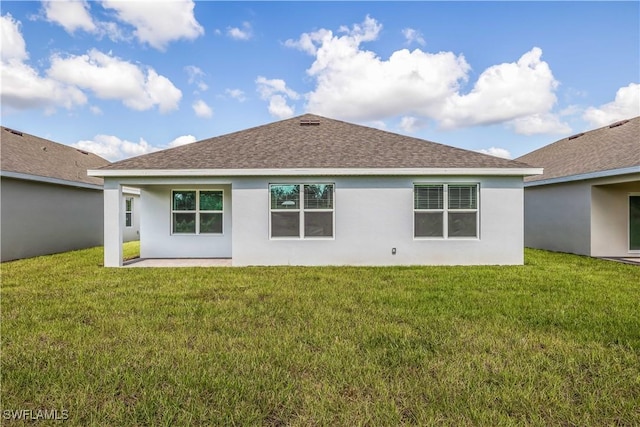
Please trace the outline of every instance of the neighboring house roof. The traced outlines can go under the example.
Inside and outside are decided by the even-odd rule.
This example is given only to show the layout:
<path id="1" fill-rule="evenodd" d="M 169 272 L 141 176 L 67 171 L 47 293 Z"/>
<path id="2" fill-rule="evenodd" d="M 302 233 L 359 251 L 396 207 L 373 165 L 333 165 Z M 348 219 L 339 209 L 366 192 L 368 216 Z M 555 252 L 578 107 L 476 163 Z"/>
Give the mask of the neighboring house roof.
<path id="1" fill-rule="evenodd" d="M 103 186 L 103 179 L 87 175 L 87 170 L 107 166 L 110 162 L 94 154 L 25 133 L 2 127 L 0 135 L 0 168 L 3 176 L 27 179 L 34 179 L 64 184 L 72 184 L 76 183 Z"/>
<path id="2" fill-rule="evenodd" d="M 544 174 L 525 178 L 526 182 L 534 182 L 552 180 L 556 181 L 564 177 L 578 176 L 575 178 L 594 176 L 594 174 L 611 175 L 626 173 L 640 172 L 640 116 L 632 119 L 620 121 L 604 127 L 565 138 L 520 157 L 516 160 L 535 166 L 544 168 Z"/>
<path id="3" fill-rule="evenodd" d="M 230 171 L 249 170 L 317 170 L 429 168 L 531 169 L 529 165 L 406 136 L 310 114 L 300 116 L 256 127 L 174 148 L 116 162 L 92 173 L 102 176 L 120 175 L 117 171 L 153 171 L 217 170 Z"/>

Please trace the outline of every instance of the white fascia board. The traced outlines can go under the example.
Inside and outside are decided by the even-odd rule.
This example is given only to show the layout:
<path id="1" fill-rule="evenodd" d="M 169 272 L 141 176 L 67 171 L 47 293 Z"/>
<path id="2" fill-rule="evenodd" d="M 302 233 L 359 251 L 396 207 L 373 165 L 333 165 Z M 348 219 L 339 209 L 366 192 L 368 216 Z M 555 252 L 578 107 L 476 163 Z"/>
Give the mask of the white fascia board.
<path id="1" fill-rule="evenodd" d="M 524 187 L 530 187 L 554 184 L 577 181 L 618 176 L 636 173 L 640 173 L 640 166 L 634 166 L 632 167 L 624 168 L 580 174 L 535 181 L 524 183 Z"/>
<path id="2" fill-rule="evenodd" d="M 131 170 L 89 170 L 87 175 L 102 177 L 177 177 L 196 176 L 200 177 L 207 176 L 223 177 L 236 176 L 391 176 L 440 175 L 487 176 L 525 176 L 543 174 L 543 168 L 385 168 L 301 168 L 299 169 L 197 169 L 171 170 L 167 169 Z"/>
<path id="3" fill-rule="evenodd" d="M 99 185 L 61 179 L 28 174 L 16 172 L 6 171 L 0 171 L 0 176 L 4 177 L 38 182 L 82 188 L 97 190 L 103 190 L 103 186 Z"/>

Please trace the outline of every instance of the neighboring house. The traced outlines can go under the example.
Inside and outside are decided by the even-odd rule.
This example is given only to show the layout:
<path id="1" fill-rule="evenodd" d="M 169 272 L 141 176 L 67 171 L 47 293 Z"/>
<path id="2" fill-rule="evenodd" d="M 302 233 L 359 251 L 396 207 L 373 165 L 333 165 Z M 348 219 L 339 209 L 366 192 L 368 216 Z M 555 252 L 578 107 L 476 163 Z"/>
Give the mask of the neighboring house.
<path id="1" fill-rule="evenodd" d="M 640 116 L 630 120 L 624 120 L 601 128 L 562 139 L 516 160 L 544 168 L 544 174 L 525 178 L 525 246 L 599 257 L 622 257 L 640 254 Z"/>
<path id="2" fill-rule="evenodd" d="M 2 127 L 0 135 L 0 180 L 1 260 L 6 261 L 96 246 L 103 244 L 103 179 L 87 176 L 87 170 L 108 165 L 108 161 L 93 154 L 31 135 Z M 140 191 L 127 188 L 122 197 L 134 197 L 132 216 L 135 222 L 126 231 L 128 237 L 137 238 L 136 226 L 139 222 L 135 211 Z"/>
<path id="3" fill-rule="evenodd" d="M 543 172 L 525 164 L 309 114 L 125 160 L 89 172 L 90 176 L 105 177 L 105 266 L 122 266 L 122 249 L 120 244 L 122 185 L 141 188 L 141 258 L 231 258 L 232 265 L 395 265 L 444 264 L 523 264 L 523 176 Z"/>

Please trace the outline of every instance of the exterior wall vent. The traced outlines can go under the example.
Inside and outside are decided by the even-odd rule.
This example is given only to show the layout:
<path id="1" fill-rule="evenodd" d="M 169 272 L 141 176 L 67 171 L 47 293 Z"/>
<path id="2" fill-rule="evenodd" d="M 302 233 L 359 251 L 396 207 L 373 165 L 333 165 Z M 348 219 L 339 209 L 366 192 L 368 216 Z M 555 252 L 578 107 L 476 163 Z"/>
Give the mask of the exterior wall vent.
<path id="1" fill-rule="evenodd" d="M 11 133 L 19 136 L 23 136 L 23 133 L 20 132 L 9 128 L 6 128 L 4 129 Z"/>
<path id="2" fill-rule="evenodd" d="M 300 121 L 300 126 L 318 126 L 320 125 L 320 121 L 316 119 L 303 119 L 301 120 Z"/>
<path id="3" fill-rule="evenodd" d="M 628 120 L 621 120 L 623 121 L 619 121 L 610 125 L 609 124 L 609 128 L 614 128 L 625 124 L 630 121 Z"/>
<path id="4" fill-rule="evenodd" d="M 568 137 L 568 140 L 571 140 L 576 139 L 584 135 L 584 133 L 581 133 Z"/>

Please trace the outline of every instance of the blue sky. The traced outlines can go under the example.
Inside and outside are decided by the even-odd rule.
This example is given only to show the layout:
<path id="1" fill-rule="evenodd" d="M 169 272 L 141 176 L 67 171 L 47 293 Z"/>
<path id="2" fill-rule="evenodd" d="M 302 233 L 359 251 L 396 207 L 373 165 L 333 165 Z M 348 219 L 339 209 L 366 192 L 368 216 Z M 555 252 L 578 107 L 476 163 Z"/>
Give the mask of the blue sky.
<path id="1" fill-rule="evenodd" d="M 2 125 L 94 152 L 112 161 L 199 140 L 310 112 L 460 147 L 513 158 L 569 135 L 640 115 L 640 2 L 134 2 L 107 0 L 102 1 L 2 2 Z"/>

